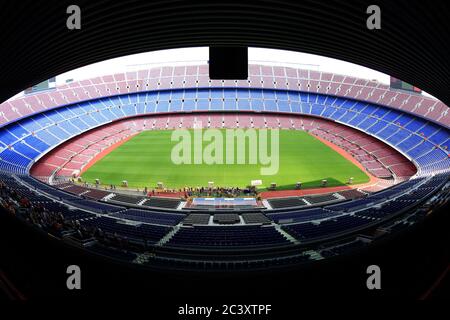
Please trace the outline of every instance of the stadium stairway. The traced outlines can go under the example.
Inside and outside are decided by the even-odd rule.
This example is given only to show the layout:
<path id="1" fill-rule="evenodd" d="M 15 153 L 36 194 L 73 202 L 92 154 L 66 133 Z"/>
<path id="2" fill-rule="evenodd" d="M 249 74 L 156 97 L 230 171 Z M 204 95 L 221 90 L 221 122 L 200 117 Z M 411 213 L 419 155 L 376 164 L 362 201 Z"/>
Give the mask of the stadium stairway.
<path id="1" fill-rule="evenodd" d="M 289 241 L 294 244 L 299 244 L 300 242 L 300 241 L 284 230 L 282 228 L 279 224 L 272 223 L 272 224 L 279 233 L 285 238 Z"/>
<path id="2" fill-rule="evenodd" d="M 162 246 L 169 242 L 173 237 L 179 230 L 181 227 L 181 223 L 176 225 L 161 239 L 161 240 L 156 243 L 156 246 Z"/>

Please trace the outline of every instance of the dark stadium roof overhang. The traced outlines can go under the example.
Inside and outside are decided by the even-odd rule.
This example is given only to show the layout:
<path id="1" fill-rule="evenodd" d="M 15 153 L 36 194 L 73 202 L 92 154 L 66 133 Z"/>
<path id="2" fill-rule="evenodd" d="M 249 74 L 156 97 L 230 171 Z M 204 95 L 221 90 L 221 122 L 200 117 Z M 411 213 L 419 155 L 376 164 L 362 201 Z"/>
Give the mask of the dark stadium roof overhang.
<path id="1" fill-rule="evenodd" d="M 450 105 L 450 85 L 449 68 L 450 45 L 447 39 L 450 32 L 448 22 L 449 6 L 448 1 L 421 2 L 417 1 L 390 1 L 380 0 L 375 3 L 381 7 L 382 29 L 370 31 L 366 27 L 366 9 L 373 2 L 364 0 L 340 1 L 304 1 L 298 2 L 276 1 L 213 1 L 203 2 L 181 1 L 94 1 L 76 1 L 81 8 L 82 29 L 69 31 L 66 27 L 66 9 L 73 2 L 64 0 L 44 5 L 38 1 L 3 1 L 0 7 L 1 16 L 0 23 L 1 33 L 0 102 L 29 86 L 72 69 L 103 60 L 135 53 L 164 49 L 197 46 L 221 45 L 275 48 L 312 53 L 356 63 L 391 75 L 417 86 Z"/>

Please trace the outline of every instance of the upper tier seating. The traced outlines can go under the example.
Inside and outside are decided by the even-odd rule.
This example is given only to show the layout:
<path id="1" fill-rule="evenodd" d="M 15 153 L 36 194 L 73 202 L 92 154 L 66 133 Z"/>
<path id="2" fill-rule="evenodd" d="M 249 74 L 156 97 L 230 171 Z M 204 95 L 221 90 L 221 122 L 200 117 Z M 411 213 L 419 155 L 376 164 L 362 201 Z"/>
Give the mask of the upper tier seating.
<path id="1" fill-rule="evenodd" d="M 417 117 L 398 112 L 394 113 L 388 108 L 341 98 L 328 99 L 328 97 L 316 94 L 290 91 L 284 92 L 274 90 L 238 89 L 194 89 L 190 90 L 173 90 L 162 93 L 156 91 L 147 93 L 130 94 L 118 97 L 109 97 L 87 102 L 83 102 L 44 112 L 18 121 L 0 130 L 0 169 L 18 173 L 26 173 L 36 157 L 48 146 L 47 150 L 88 129 L 105 124 L 113 120 L 137 114 L 141 112 L 150 113 L 172 111 L 171 106 L 181 99 L 183 107 L 194 110 L 203 110 L 203 96 L 207 94 L 212 97 L 225 97 L 222 99 L 207 99 L 208 110 L 240 110 L 240 99 L 249 99 L 249 110 L 264 111 L 281 111 L 283 105 L 288 105 L 290 112 L 309 115 L 314 114 L 353 126 L 371 134 L 391 145 L 413 159 L 420 168 L 420 173 L 424 174 L 435 171 L 448 169 L 450 165 L 448 150 L 450 134 L 447 129 Z M 95 139 L 86 137 L 83 143 L 70 147 L 75 154 L 94 144 Z M 263 125 L 267 127 L 281 127 L 280 119 L 268 118 Z M 238 120 L 235 116 L 224 116 L 223 121 L 224 126 L 231 125 L 235 127 Z M 300 126 L 308 130 L 310 123 L 301 120 L 298 125 L 292 124 L 293 128 Z M 68 158 L 75 164 L 66 168 L 73 171 L 78 168 L 76 164 L 80 160 Z M 29 137 L 41 141 L 36 149 L 31 141 L 26 142 Z M 144 103 L 144 110 L 139 110 L 133 101 Z M 321 106 L 320 113 L 313 112 L 313 106 Z M 168 118 L 162 122 L 167 128 Z M 386 161 L 390 165 L 394 164 L 391 159 Z M 112 142 L 105 141 L 104 147 Z M 231 94 L 235 99 L 227 98 Z"/>
<path id="2" fill-rule="evenodd" d="M 386 106 L 396 109 L 384 117 L 392 121 L 398 114 L 397 110 L 415 113 L 448 126 L 450 125 L 450 114 L 446 105 L 439 101 L 421 95 L 392 90 L 387 85 L 369 80 L 311 70 L 294 69 L 289 67 L 253 65 L 249 67 L 249 75 L 248 80 L 239 80 L 235 82 L 231 80 L 220 81 L 208 79 L 208 65 L 167 67 L 135 71 L 113 75 L 107 75 L 59 86 L 56 89 L 5 102 L 0 105 L 0 125 L 9 123 L 25 116 L 41 112 L 58 106 L 79 103 L 83 101 L 109 96 L 112 103 L 119 102 L 124 105 L 119 112 L 114 110 L 104 115 L 92 114 L 93 118 L 111 117 L 118 112 L 129 115 L 136 111 L 140 114 L 149 108 L 141 99 L 133 98 L 127 100 L 116 96 L 122 94 L 170 89 L 208 88 L 215 87 L 232 87 L 260 89 L 297 90 L 310 93 L 318 93 L 333 96 L 361 100 Z M 302 102 L 311 103 L 309 107 L 303 107 L 313 114 L 320 114 L 323 110 L 322 104 L 327 99 L 320 96 L 316 99 L 302 99 Z M 263 104 L 258 101 L 252 105 L 246 100 L 240 100 L 238 106 L 240 110 L 264 108 Z M 170 107 L 171 111 L 193 110 L 194 106 L 189 103 L 184 104 L 176 100 Z M 279 94 L 280 111 L 291 111 L 289 103 L 285 103 L 286 98 Z M 208 103 L 201 99 L 199 109 L 208 109 Z M 165 109 L 168 104 L 165 99 L 160 108 Z M 218 99 L 214 102 L 219 108 L 222 102 Z M 152 110 L 158 109 L 154 103 L 149 106 Z M 350 108 L 353 103 L 349 103 L 341 106 Z M 234 98 L 234 95 L 226 95 L 225 98 Z M 272 103 L 265 108 L 274 108 Z M 265 97 L 276 97 L 266 93 Z M 81 122 L 92 121 L 84 118 Z M 161 94 L 168 98 L 171 94 Z"/>

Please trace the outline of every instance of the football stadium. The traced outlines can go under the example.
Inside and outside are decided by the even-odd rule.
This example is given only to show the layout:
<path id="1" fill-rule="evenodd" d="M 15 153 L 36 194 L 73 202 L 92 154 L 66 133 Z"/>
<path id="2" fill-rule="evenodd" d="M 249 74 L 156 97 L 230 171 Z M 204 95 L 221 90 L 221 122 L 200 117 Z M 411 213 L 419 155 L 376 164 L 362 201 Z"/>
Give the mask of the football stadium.
<path id="1" fill-rule="evenodd" d="M 288 261 L 321 259 L 337 252 L 368 244 L 357 237 L 364 230 L 369 233 L 378 228 L 391 229 L 407 228 L 430 203 L 442 200 L 440 191 L 446 186 L 450 161 L 448 150 L 450 115 L 442 102 L 416 94 L 394 90 L 388 86 L 361 79 L 308 70 L 250 64 L 248 81 L 216 81 L 208 79 L 208 65 L 193 66 L 168 67 L 104 76 L 59 87 L 50 92 L 39 93 L 2 103 L 1 158 L 3 182 L 15 189 L 18 198 L 28 205 L 39 204 L 55 216 L 50 221 L 62 219 L 74 229 L 47 230 L 76 242 L 95 240 L 86 250 L 116 253 L 117 249 L 101 243 L 111 237 L 124 239 L 129 246 L 126 256 L 131 262 L 151 248 L 161 248 L 165 252 L 145 262 L 175 259 L 180 249 L 196 255 L 197 249 L 204 253 L 204 260 L 214 264 L 214 258 L 207 255 L 209 249 L 215 255 L 218 249 L 241 256 L 240 250 L 272 250 L 276 248 L 295 248 L 296 254 L 284 256 Z M 259 164 L 196 163 L 178 165 L 171 162 L 172 133 L 181 128 L 192 136 L 199 130 L 198 123 L 206 128 L 279 131 L 279 170 L 275 175 L 261 176 Z M 343 235 L 348 241 L 336 247 L 323 247 L 322 243 Z M 188 268 L 191 260 L 187 259 L 172 267 Z M 321 244 L 321 250 L 312 254 L 311 243 Z M 191 153 L 195 152 L 195 141 L 188 141 Z M 275 250 L 273 258 L 280 264 L 279 251 Z M 308 243 L 308 251 L 297 250 Z M 251 181 L 260 181 L 259 185 L 253 186 Z"/>
<path id="2" fill-rule="evenodd" d="M 152 63 L 127 69 L 122 72 L 104 72 L 55 84 L 53 78 L 0 103 L 0 186 L 3 211 L 32 230 L 40 232 L 47 238 L 112 265 L 117 264 L 150 272 L 234 273 L 259 272 L 316 266 L 366 252 L 390 239 L 415 229 L 447 203 L 450 189 L 450 111 L 444 102 L 403 81 L 390 76 L 390 83 L 385 83 L 361 73 L 348 73 L 305 64 L 295 65 L 278 61 L 248 61 L 246 78 L 212 77 L 213 56 L 208 60 Z"/>

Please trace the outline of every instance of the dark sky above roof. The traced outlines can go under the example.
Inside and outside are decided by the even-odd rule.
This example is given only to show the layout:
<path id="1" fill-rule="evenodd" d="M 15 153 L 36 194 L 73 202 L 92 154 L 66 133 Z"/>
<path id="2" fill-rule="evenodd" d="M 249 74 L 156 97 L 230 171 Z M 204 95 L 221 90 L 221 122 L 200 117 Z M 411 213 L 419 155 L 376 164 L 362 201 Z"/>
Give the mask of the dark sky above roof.
<path id="1" fill-rule="evenodd" d="M 0 4 L 0 102 L 27 87 L 66 71 L 99 61 L 129 54 L 171 48 L 216 45 L 247 46 L 285 49 L 322 55 L 355 63 L 389 74 L 408 82 L 428 92 L 450 105 L 450 86 L 449 67 L 450 48 L 449 5 L 447 1 L 376 0 L 381 9 L 381 30 L 367 30 L 366 25 L 366 9 L 373 1 L 356 0 L 328 1 L 190 1 L 105 1 L 75 1 L 81 7 L 81 30 L 68 30 L 66 26 L 66 8 L 74 1 L 39 1 L 3 0 Z"/>

